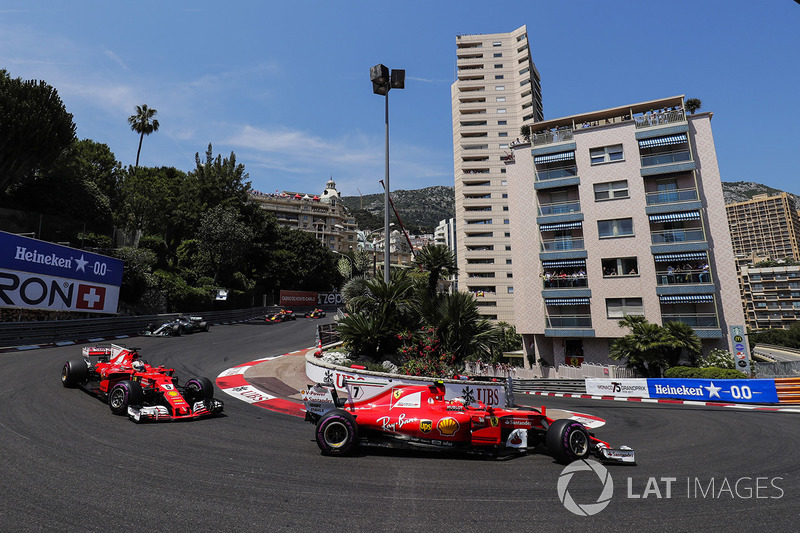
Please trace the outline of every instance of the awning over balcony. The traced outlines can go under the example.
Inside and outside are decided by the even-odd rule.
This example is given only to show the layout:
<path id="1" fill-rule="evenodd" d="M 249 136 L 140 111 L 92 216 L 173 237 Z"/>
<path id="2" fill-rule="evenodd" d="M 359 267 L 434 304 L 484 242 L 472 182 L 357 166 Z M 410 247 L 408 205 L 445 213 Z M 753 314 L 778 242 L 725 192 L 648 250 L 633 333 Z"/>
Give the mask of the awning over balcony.
<path id="1" fill-rule="evenodd" d="M 700 211 L 690 211 L 688 212 L 682 212 L 650 215 L 649 219 L 651 223 L 659 223 L 692 220 L 700 220 Z"/>
<path id="2" fill-rule="evenodd" d="M 577 229 L 582 228 L 582 221 L 576 221 L 574 222 L 557 223 L 543 224 L 539 225 L 540 231 L 551 231 L 564 230 Z"/>
<path id="3" fill-rule="evenodd" d="M 573 298 L 545 298 L 545 305 L 550 306 L 582 305 L 589 305 L 590 301 L 589 297 L 577 297 Z"/>
<path id="4" fill-rule="evenodd" d="M 575 259 L 573 260 L 558 260 L 542 261 L 542 268 L 556 268 L 579 267 L 585 267 L 585 259 Z"/>
<path id="5" fill-rule="evenodd" d="M 661 304 L 697 303 L 713 303 L 713 295 L 709 294 L 704 294 L 702 295 L 660 295 L 659 298 Z"/>
<path id="6" fill-rule="evenodd" d="M 555 162 L 560 161 L 573 160 L 575 159 L 575 155 L 574 151 L 569 151 L 565 152 L 562 152 L 551 154 L 536 156 L 534 158 L 534 164 L 541 164 Z"/>
<path id="7" fill-rule="evenodd" d="M 639 140 L 639 148 L 649 148 L 651 147 L 685 143 L 687 142 L 687 137 L 685 133 L 673 135 L 648 139 Z"/>
<path id="8" fill-rule="evenodd" d="M 707 252 L 686 252 L 684 253 L 660 254 L 656 254 L 653 256 L 655 262 L 675 262 L 682 261 L 703 260 L 707 260 Z"/>

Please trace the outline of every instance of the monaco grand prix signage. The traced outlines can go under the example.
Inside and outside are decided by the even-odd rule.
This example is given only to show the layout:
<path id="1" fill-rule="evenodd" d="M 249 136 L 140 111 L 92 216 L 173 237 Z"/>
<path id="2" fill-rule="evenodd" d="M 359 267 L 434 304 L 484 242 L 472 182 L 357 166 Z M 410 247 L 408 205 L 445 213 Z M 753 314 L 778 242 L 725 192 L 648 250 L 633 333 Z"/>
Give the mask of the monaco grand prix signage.
<path id="1" fill-rule="evenodd" d="M 87 312 L 112 314 L 116 313 L 123 270 L 123 261 L 113 258 L 68 247 L 0 231 L 0 307 Z"/>

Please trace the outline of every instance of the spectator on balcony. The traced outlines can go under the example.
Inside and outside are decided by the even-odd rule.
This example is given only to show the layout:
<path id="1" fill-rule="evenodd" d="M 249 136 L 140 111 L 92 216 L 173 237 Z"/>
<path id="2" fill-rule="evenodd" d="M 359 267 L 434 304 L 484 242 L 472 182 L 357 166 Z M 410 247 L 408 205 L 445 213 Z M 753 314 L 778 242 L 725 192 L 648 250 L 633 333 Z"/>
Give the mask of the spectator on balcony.
<path id="1" fill-rule="evenodd" d="M 710 281 L 709 270 L 709 266 L 706 260 L 700 267 L 700 272 L 699 279 L 700 283 L 706 283 Z"/>
<path id="2" fill-rule="evenodd" d="M 675 282 L 675 268 L 671 265 L 670 264 L 667 268 L 667 276 L 668 284 L 671 284 Z"/>

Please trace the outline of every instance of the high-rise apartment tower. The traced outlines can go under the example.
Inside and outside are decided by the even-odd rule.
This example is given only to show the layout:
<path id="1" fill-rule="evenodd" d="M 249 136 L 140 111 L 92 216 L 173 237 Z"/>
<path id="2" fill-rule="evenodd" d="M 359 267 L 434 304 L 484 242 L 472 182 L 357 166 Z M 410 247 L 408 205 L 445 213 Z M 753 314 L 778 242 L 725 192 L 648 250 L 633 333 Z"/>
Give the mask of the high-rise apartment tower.
<path id="1" fill-rule="evenodd" d="M 476 295 L 481 313 L 488 318 L 514 323 L 511 233 L 505 159 L 510 156 L 513 144 L 520 136 L 521 126 L 543 120 L 540 76 L 532 60 L 526 26 L 509 33 L 462 35 L 456 36 L 457 80 L 451 85 L 455 187 L 455 215 L 457 236 L 458 288 Z"/>

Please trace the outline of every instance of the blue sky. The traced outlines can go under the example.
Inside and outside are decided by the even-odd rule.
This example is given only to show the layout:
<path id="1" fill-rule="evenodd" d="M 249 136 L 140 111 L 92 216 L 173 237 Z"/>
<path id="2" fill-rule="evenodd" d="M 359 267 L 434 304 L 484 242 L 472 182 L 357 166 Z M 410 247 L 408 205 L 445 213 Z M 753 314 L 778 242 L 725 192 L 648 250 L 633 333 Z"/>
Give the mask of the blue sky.
<path id="1" fill-rule="evenodd" d="M 794 159 L 800 138 L 800 6 L 792 0 L 748 1 L 677 0 L 670 2 L 595 0 L 504 2 L 461 0 L 382 2 L 254 1 L 73 1 L 3 0 L 0 4 L 0 67 L 23 79 L 42 79 L 56 88 L 75 121 L 79 137 L 106 143 L 124 165 L 134 164 L 138 139 L 126 122 L 138 103 L 158 109 L 159 131 L 144 139 L 140 164 L 193 170 L 195 152 L 203 153 L 211 142 L 215 154 L 229 155 L 232 150 L 247 169 L 255 189 L 267 192 L 284 189 L 320 193 L 331 175 L 344 195 L 380 193 L 384 159 L 384 98 L 372 94 L 368 67 L 378 63 L 406 70 L 406 89 L 390 92 L 391 189 L 416 189 L 431 185 L 453 185 L 452 122 L 449 93 L 455 70 L 455 35 L 460 34 L 508 32 L 526 24 L 534 60 L 541 74 L 545 119 L 682 94 L 703 100 L 702 110 L 714 112 L 712 124 L 723 181 L 753 180 L 800 195 L 798 164 Z"/>

